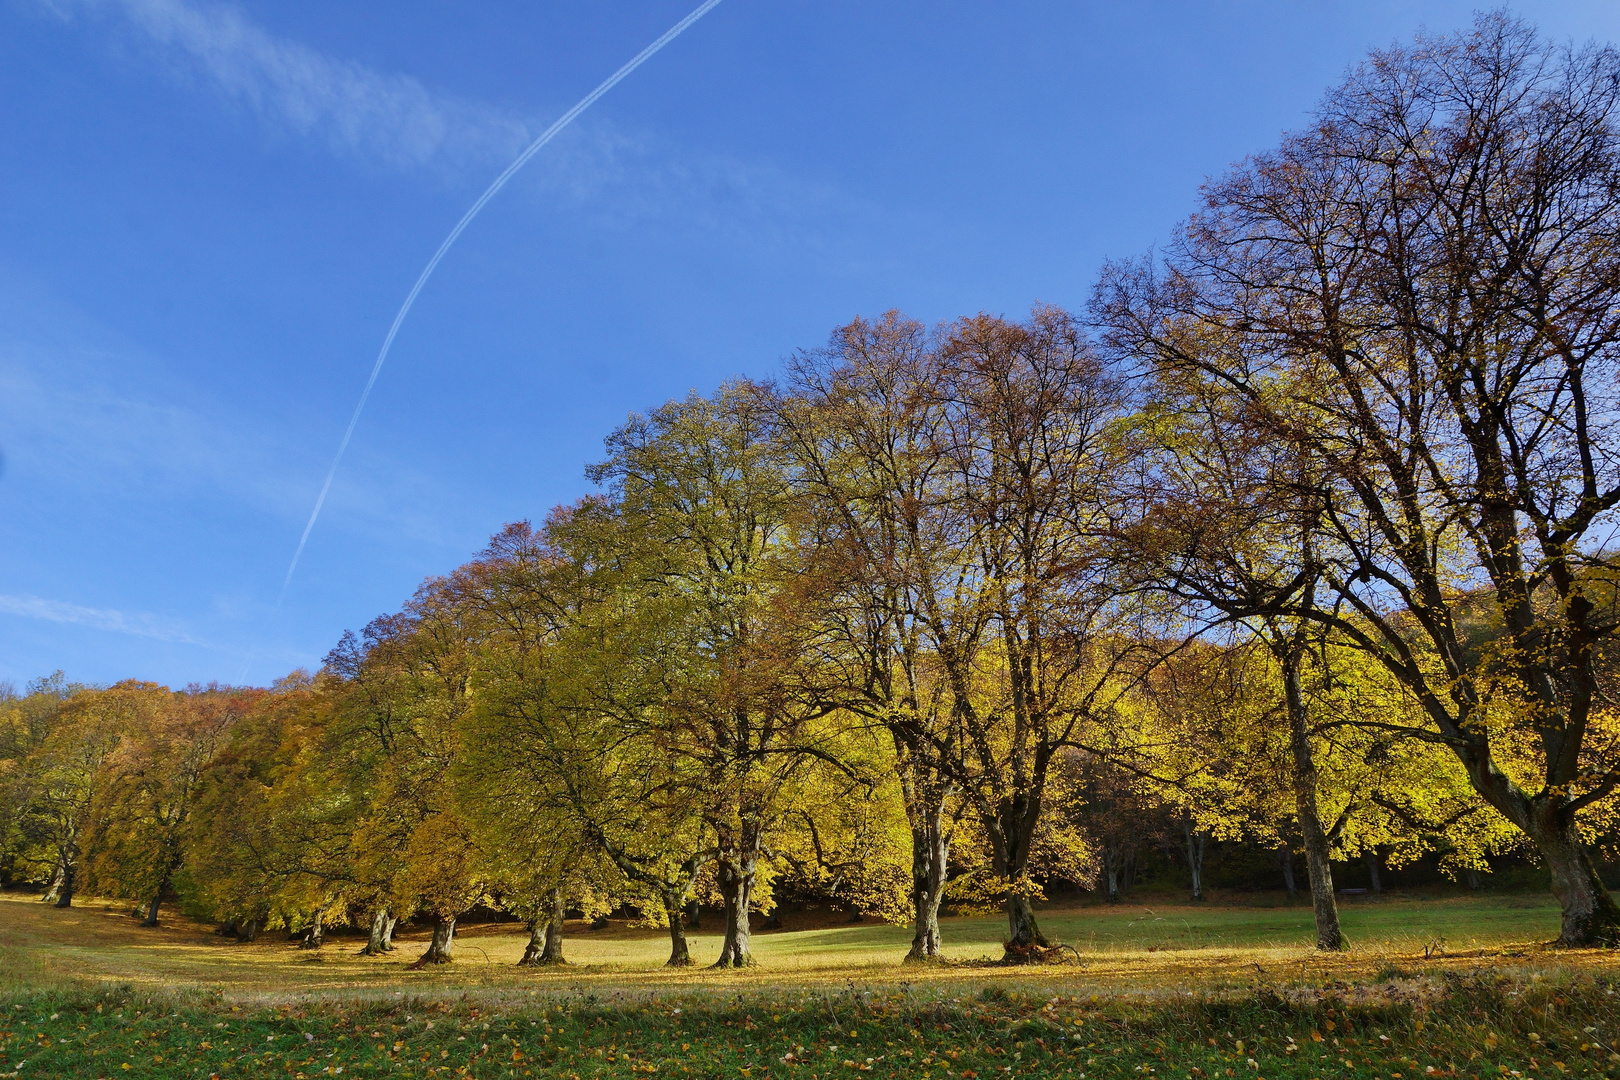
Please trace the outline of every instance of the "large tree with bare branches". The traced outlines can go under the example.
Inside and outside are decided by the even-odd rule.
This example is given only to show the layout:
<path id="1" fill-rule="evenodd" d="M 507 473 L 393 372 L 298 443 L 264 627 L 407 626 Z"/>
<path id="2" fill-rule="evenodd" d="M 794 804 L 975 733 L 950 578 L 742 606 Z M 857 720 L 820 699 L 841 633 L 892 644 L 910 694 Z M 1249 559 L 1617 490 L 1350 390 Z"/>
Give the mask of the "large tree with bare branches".
<path id="1" fill-rule="evenodd" d="M 1526 834 L 1548 867 L 1564 913 L 1561 940 L 1569 945 L 1620 941 L 1620 914 L 1582 846 L 1581 812 L 1609 796 L 1620 777 L 1602 657 L 1620 625 L 1609 544 L 1620 494 L 1620 246 L 1619 58 L 1611 48 L 1554 48 L 1510 16 L 1484 15 L 1470 32 L 1377 53 L 1325 98 L 1314 125 L 1207 186 L 1202 207 L 1162 263 L 1111 267 L 1098 289 L 1097 311 L 1116 350 L 1197 379 L 1235 400 L 1236 423 L 1300 456 L 1321 494 L 1320 538 L 1310 574 L 1269 601 L 1273 612 L 1323 622 L 1377 659 L 1419 700 L 1423 723 L 1390 720 L 1390 729 L 1451 748 L 1479 795 Z"/>

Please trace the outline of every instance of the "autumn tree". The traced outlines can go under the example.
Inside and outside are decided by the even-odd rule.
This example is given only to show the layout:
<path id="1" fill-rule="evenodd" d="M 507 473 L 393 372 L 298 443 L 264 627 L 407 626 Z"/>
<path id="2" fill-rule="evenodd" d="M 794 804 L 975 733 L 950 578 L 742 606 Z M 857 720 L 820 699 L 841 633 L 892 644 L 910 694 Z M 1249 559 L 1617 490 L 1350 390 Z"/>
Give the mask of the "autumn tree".
<path id="1" fill-rule="evenodd" d="M 504 905 L 529 921 L 531 940 L 520 965 L 562 963 L 563 912 L 571 902 L 588 911 L 614 897 L 650 898 L 665 912 L 672 938 L 671 966 L 690 963 L 681 915 L 698 868 L 707 857 L 701 827 L 677 793 L 682 786 L 653 760 L 631 763 L 634 751 L 613 719 L 613 703 L 637 696 L 619 678 L 626 669 L 604 657 L 599 647 L 604 603 L 614 589 L 594 561 L 589 518 L 601 507 L 591 502 L 554 512 L 543 531 L 522 523 L 507 526 L 461 574 L 464 602 L 480 607 L 487 630 L 477 657 L 478 694 L 467 716 L 462 778 L 469 813 L 486 834 Z"/>
<path id="2" fill-rule="evenodd" d="M 1127 405 L 1125 385 L 1094 353 L 1073 318 L 1055 308 L 1039 308 L 1023 324 L 983 315 L 950 325 L 932 339 L 898 315 L 841 330 L 830 353 L 804 359 L 794 372 L 798 391 L 812 402 L 810 411 L 782 410 L 835 581 L 847 606 L 840 637 L 848 657 L 847 706 L 889 726 L 914 785 L 911 800 L 918 899 L 916 955 L 938 950 L 928 907 L 936 903 L 945 857 L 934 822 L 953 788 L 967 802 L 991 851 L 1009 919 L 1008 956 L 1028 956 L 1047 944 L 1034 919 L 1030 862 L 1054 765 L 1065 750 L 1090 742 L 1100 748 L 1121 736 L 1114 705 L 1132 680 L 1139 655 L 1101 540 L 1124 507 L 1110 487 L 1122 446 L 1111 431 Z"/>
<path id="3" fill-rule="evenodd" d="M 471 705 L 473 658 L 482 632 L 477 613 L 462 601 L 468 587 L 454 577 L 427 581 L 400 614 L 373 620 L 359 640 L 349 635 L 328 658 L 327 670 L 344 681 L 333 719 L 323 735 L 327 751 L 313 764 L 364 781 L 353 801 L 354 825 L 346 867 L 329 882 L 328 895 L 334 904 L 347 887 L 360 886 L 352 895 L 385 919 L 425 912 L 433 919 L 433 938 L 418 964 L 450 962 L 457 917 L 487 894 L 488 867 L 455 781 L 464 717 Z"/>
<path id="4" fill-rule="evenodd" d="M 59 907 L 70 907 L 84 869 L 85 843 L 93 828 L 93 811 L 112 774 L 104 767 L 126 735 L 154 724 L 165 690 L 153 684 L 127 680 L 105 689 L 82 689 L 64 701 L 54 723 L 24 765 L 29 824 L 47 855 L 51 869 L 45 900 Z"/>
<path id="5" fill-rule="evenodd" d="M 1302 835 L 1320 950 L 1343 949 L 1330 860 L 1332 838 L 1322 819 L 1308 699 L 1304 684 L 1312 651 L 1325 634 L 1319 606 L 1326 598 L 1322 583 L 1322 495 L 1307 454 L 1250 429 L 1240 408 L 1219 385 L 1165 366 L 1158 371 L 1150 401 L 1138 419 L 1136 468 L 1139 497 L 1149 511 L 1118 534 L 1138 584 L 1166 593 L 1196 633 L 1224 637 L 1237 649 L 1250 640 L 1266 648 L 1280 677 L 1279 710 L 1261 713 L 1286 722 L 1291 759 L 1285 774 L 1293 794 L 1293 816 Z M 1254 686 L 1219 679 L 1199 686 L 1206 703 L 1212 691 L 1237 692 L 1227 701 L 1253 700 Z M 1239 663 L 1219 675 L 1253 674 L 1237 654 Z M 1183 715 L 1209 715 L 1207 708 L 1184 709 Z"/>
<path id="6" fill-rule="evenodd" d="M 727 916 L 719 967 L 752 964 L 749 914 L 762 857 L 773 832 L 783 827 L 795 787 L 817 768 L 842 769 L 831 706 L 816 693 L 816 680 L 805 673 L 806 641 L 817 632 L 786 586 L 797 571 L 788 540 L 791 492 L 770 433 L 768 401 L 754 386 L 731 383 L 710 399 L 694 395 L 632 418 L 608 439 L 609 456 L 590 475 L 609 487 L 622 585 L 619 599 L 644 637 L 633 650 L 620 643 L 612 654 L 638 685 L 658 687 L 656 696 L 634 698 L 616 718 L 639 744 L 700 776 L 701 818 L 713 838 L 716 879 Z"/>
<path id="7" fill-rule="evenodd" d="M 1203 205 L 1161 265 L 1114 266 L 1104 278 L 1096 306 L 1115 350 L 1163 369 L 1183 372 L 1234 398 L 1249 428 L 1302 457 L 1321 488 L 1320 588 L 1332 599 L 1289 604 L 1288 618 L 1328 626 L 1382 664 L 1418 701 L 1422 723 L 1394 722 L 1394 732 L 1448 747 L 1480 796 L 1523 832 L 1548 868 L 1563 911 L 1561 943 L 1620 942 L 1620 912 L 1599 879 L 1582 842 L 1582 812 L 1606 799 L 1620 778 L 1606 730 L 1600 653 L 1620 625 L 1605 543 L 1620 496 L 1620 447 L 1612 418 L 1620 363 L 1620 255 L 1609 240 L 1620 217 L 1620 163 L 1615 126 L 1620 59 L 1611 48 L 1555 48 L 1507 14 L 1482 16 L 1471 31 L 1377 53 L 1324 100 L 1313 125 L 1206 187 Z M 1467 616 L 1479 597 L 1486 598 L 1493 632 L 1481 641 Z"/>
<path id="8" fill-rule="evenodd" d="M 936 633 L 955 632 L 968 637 L 951 645 L 959 653 L 971 650 L 977 627 L 924 622 L 926 597 L 947 595 L 973 551 L 958 542 L 959 517 L 947 512 L 951 488 L 943 403 L 937 394 L 938 344 L 921 325 L 892 312 L 875 322 L 858 320 L 836 331 L 828 349 L 798 356 L 790 367 L 791 381 L 775 404 L 776 429 L 798 486 L 800 537 L 821 604 L 820 670 L 825 694 L 862 721 L 887 733 L 910 835 L 912 940 L 907 960 L 933 960 L 940 956 L 939 908 L 946 889 L 960 788 L 944 764 L 960 756 L 960 725 L 953 721 L 953 688 L 937 658 Z"/>
<path id="9" fill-rule="evenodd" d="M 47 821 L 37 813 L 35 798 L 40 791 L 39 752 L 62 718 L 64 703 L 85 687 L 69 683 L 61 671 L 31 682 L 20 696 L 7 684 L 4 700 L 0 700 L 0 887 L 43 875 L 47 880 L 60 865 L 49 843 Z"/>
<path id="10" fill-rule="evenodd" d="M 143 724 L 132 726 L 103 767 L 108 774 L 92 808 L 93 827 L 87 839 L 95 887 L 104 894 L 136 898 L 144 902 L 143 926 L 157 926 L 159 906 L 185 862 L 187 836 L 203 778 L 227 740 L 232 726 L 251 708 L 258 693 L 212 688 L 172 692 L 156 687 L 149 692 L 152 699 Z"/>
<path id="11" fill-rule="evenodd" d="M 223 932 L 252 941 L 266 926 L 298 918 L 293 910 L 302 906 L 300 881 L 330 876 L 336 870 L 330 859 L 343 857 L 346 820 L 331 813 L 332 800 L 307 783 L 310 759 L 318 756 L 321 731 L 331 712 L 313 677 L 299 670 L 252 699 L 248 710 L 232 724 L 221 748 L 203 770 L 184 838 L 185 856 L 179 889 L 182 908 L 193 917 L 220 920 Z"/>

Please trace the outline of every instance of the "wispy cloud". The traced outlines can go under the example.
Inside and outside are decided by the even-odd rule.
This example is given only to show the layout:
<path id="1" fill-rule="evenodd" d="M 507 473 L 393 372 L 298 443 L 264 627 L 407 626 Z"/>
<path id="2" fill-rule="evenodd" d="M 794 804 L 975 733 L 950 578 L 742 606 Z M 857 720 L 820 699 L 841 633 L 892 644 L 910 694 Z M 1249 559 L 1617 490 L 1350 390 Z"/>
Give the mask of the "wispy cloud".
<path id="1" fill-rule="evenodd" d="M 484 161 L 513 154 L 532 138 L 527 123 L 490 107 L 430 89 L 408 75 L 378 72 L 360 64 L 329 56 L 305 45 L 271 34 L 233 7 L 176 0 L 38 0 L 62 18 L 90 15 L 120 19 L 145 39 L 272 124 L 296 134 L 322 138 L 336 150 L 395 166 L 421 166 L 440 159 Z"/>
<path id="2" fill-rule="evenodd" d="M 325 143 L 334 153 L 373 166 L 466 173 L 502 167 L 554 119 L 554 115 L 523 116 L 425 84 L 406 74 L 382 72 L 272 33 L 235 8 L 212 0 L 31 0 L 65 20 L 97 20 L 161 58 L 179 77 L 211 88 L 242 105 L 271 130 Z M 653 222 L 743 251 L 775 251 L 791 245 L 803 256 L 820 253 L 844 265 L 848 254 L 823 250 L 832 236 L 865 235 L 911 213 L 905 208 L 868 206 L 834 186 L 763 163 L 675 147 L 654 133 L 625 130 L 603 115 L 570 128 L 527 170 L 522 184 L 533 197 L 602 229 L 629 230 Z"/>
<path id="3" fill-rule="evenodd" d="M 113 609 L 92 608 L 28 595 L 0 595 L 0 613 L 15 615 L 52 622 L 87 626 L 104 631 L 179 643 L 206 646 L 205 642 L 197 640 L 172 623 L 147 613 L 128 613 Z"/>
<path id="4" fill-rule="evenodd" d="M 8 471 L 5 482 L 72 498 L 74 504 L 147 510 L 157 505 L 181 513 L 200 504 L 261 516 L 250 520 L 298 522 L 305 511 L 329 440 L 310 440 L 300 429 L 274 425 L 234 404 L 156 380 L 148 386 L 115 385 L 106 368 L 144 366 L 150 359 L 138 351 L 89 349 L 71 341 L 21 342 L 12 337 L 6 324 L 11 305 L 0 300 L 0 428 Z M 385 445 L 361 451 L 353 476 L 340 495 L 351 527 L 364 537 L 396 536 L 441 547 L 463 542 L 430 507 L 454 504 L 454 489 L 398 460 Z M 62 315 L 63 325 L 75 325 L 73 317 Z"/>

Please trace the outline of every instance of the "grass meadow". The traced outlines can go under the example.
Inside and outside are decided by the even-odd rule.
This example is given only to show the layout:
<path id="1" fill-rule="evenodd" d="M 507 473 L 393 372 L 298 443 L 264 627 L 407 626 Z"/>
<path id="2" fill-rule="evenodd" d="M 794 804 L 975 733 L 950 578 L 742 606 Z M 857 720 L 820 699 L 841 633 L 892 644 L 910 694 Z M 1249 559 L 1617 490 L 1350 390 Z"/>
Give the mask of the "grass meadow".
<path id="1" fill-rule="evenodd" d="M 622 925 L 571 934 L 563 968 L 514 968 L 524 938 L 513 924 L 471 926 L 459 935 L 455 965 L 411 972 L 424 935 L 405 933 L 390 957 L 359 958 L 359 941 L 337 936 L 313 954 L 276 935 L 236 945 L 166 912 L 165 926 L 142 931 L 124 906 L 92 902 L 61 912 L 23 896 L 0 896 L 0 1077 L 591 1077 L 857 1078 L 865 1074 L 967 1080 L 1034 1076 L 1097 1080 L 1434 1080 L 1619 1075 L 1620 961 L 1612 952 L 1552 950 L 1558 910 L 1540 896 L 1354 899 L 1342 907 L 1352 951 L 1324 958 L 1310 949 L 1310 911 L 1303 906 L 1137 904 L 1048 910 L 1042 917 L 1047 934 L 1077 947 L 1079 963 L 1029 968 L 996 966 L 1003 926 L 996 918 L 951 918 L 943 926 L 952 959 L 939 965 L 902 965 L 907 929 L 871 923 L 788 928 L 756 937 L 757 966 L 746 971 L 665 970 L 663 933 Z M 718 952 L 718 936 L 699 931 L 691 944 L 698 960 Z"/>

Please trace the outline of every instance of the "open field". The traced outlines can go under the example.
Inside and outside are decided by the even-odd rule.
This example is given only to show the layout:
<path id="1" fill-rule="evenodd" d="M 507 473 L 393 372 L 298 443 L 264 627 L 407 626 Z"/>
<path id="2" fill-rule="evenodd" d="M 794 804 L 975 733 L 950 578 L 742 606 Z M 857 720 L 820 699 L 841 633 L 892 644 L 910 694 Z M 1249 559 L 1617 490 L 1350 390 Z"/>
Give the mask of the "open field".
<path id="1" fill-rule="evenodd" d="M 514 969 L 524 936 L 513 925 L 475 926 L 459 937 L 458 964 L 408 972 L 424 942 L 408 933 L 392 957 L 360 959 L 353 939 L 333 938 L 317 957 L 281 939 L 236 946 L 172 916 L 159 930 L 140 930 L 123 905 L 92 903 L 61 912 L 15 895 L 0 899 L 0 1077 L 523 1077 L 669 1076 L 817 1080 L 865 1075 L 970 1080 L 1032 1076 L 1093 1080 L 1478 1080 L 1620 1075 L 1619 957 L 1604 951 L 1554 951 L 1537 944 L 1555 935 L 1556 909 L 1539 898 L 1497 897 L 1349 902 L 1343 916 L 1357 947 L 1346 957 L 1316 957 L 1308 947 L 1309 909 L 1205 906 L 1089 908 L 1045 912 L 1047 931 L 1080 946 L 1080 964 L 1030 969 L 960 964 L 904 967 L 905 928 L 865 924 L 760 934 L 758 967 L 742 972 L 663 971 L 664 936 L 621 926 L 572 936 L 566 968 Z M 944 927 L 954 955 L 964 960 L 999 953 L 1000 920 L 959 918 Z M 694 934 L 694 956 L 714 955 L 717 940 Z"/>
<path id="2" fill-rule="evenodd" d="M 1540 944 L 1556 936 L 1558 914 L 1550 899 L 1535 895 L 1349 901 L 1342 906 L 1343 923 L 1355 948 L 1346 956 L 1324 957 L 1314 953 L 1309 907 L 1127 904 L 1045 911 L 1041 919 L 1048 936 L 1075 945 L 1080 964 L 1017 970 L 964 964 L 920 968 L 900 965 L 910 938 L 906 927 L 869 923 L 757 934 L 757 968 L 739 972 L 663 969 L 669 944 L 663 931 L 618 924 L 599 932 L 571 922 L 565 951 L 570 964 L 556 971 L 516 970 L 526 934 L 514 923 L 465 926 L 457 934 L 457 964 L 425 971 L 405 970 L 426 945 L 426 931 L 402 932 L 393 956 L 373 958 L 354 955 L 359 942 L 335 935 L 319 953 L 303 951 L 273 932 L 250 944 L 234 944 L 165 910 L 162 928 L 142 931 L 129 916 L 127 905 L 90 901 L 60 912 L 23 895 L 0 896 L 0 986 L 106 983 L 222 991 L 234 996 L 392 992 L 435 993 L 558 985 L 675 990 L 748 986 L 878 984 L 1027 980 L 1124 992 L 1168 984 L 1212 987 L 1264 977 L 1313 981 L 1364 976 L 1386 964 L 1419 962 L 1460 968 L 1524 958 L 1609 969 L 1610 953 L 1547 953 Z M 998 916 L 944 919 L 945 950 L 952 960 L 968 962 L 999 956 L 1006 925 Z M 719 934 L 699 930 L 689 936 L 698 963 L 718 954 Z"/>

